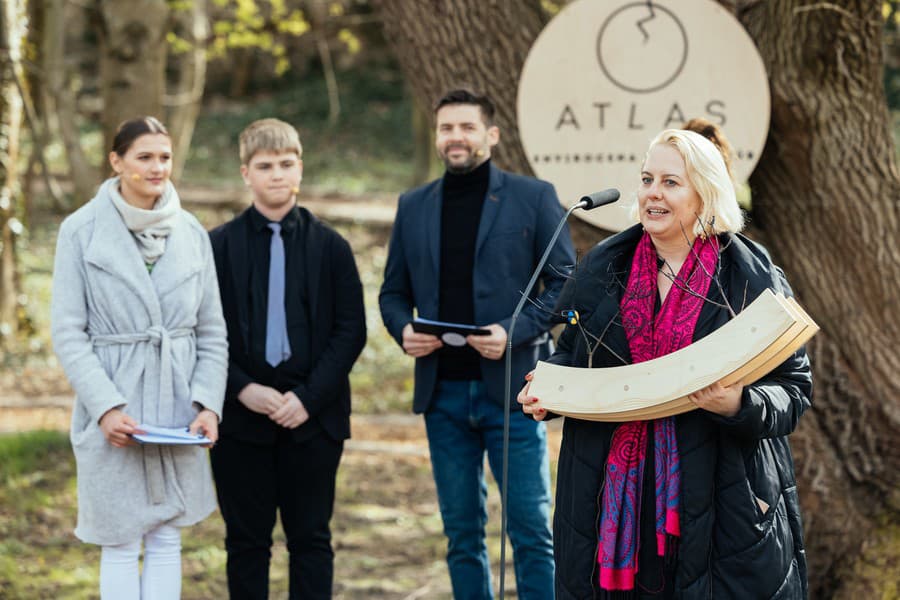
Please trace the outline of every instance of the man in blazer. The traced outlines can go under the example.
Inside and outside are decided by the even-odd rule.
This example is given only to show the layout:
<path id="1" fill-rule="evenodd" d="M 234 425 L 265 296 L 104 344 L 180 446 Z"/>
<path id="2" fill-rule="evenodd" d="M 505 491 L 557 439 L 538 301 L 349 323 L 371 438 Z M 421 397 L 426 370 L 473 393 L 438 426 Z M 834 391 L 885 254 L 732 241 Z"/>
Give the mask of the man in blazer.
<path id="1" fill-rule="evenodd" d="M 400 196 L 379 302 L 385 326 L 407 354 L 416 358 L 413 411 L 424 414 L 439 502 L 448 542 L 447 557 L 455 598 L 491 598 L 490 569 L 485 542 L 486 494 L 483 466 L 485 450 L 496 481 L 501 477 L 504 402 L 515 404 L 514 397 L 504 399 L 505 369 L 503 358 L 512 313 L 563 212 L 551 184 L 500 170 L 490 162 L 491 150 L 499 141 L 499 130 L 493 123 L 494 107 L 487 97 L 465 90 L 454 90 L 436 102 L 436 148 L 446 167 L 444 177 Z M 545 429 L 515 414 L 510 423 L 508 502 L 509 532 L 514 551 L 519 599 L 552 599 L 554 571 L 549 516 L 549 474 Z M 526 373 L 551 352 L 550 328 L 555 319 L 553 304 L 576 257 L 567 231 L 558 241 L 542 274 L 543 292 L 534 294 L 517 321 L 512 342 L 512 390 L 518 390 Z M 435 336 L 413 331 L 413 311 L 423 318 L 485 327 L 491 334 L 467 337 L 464 346 L 456 347 Z"/>
<path id="2" fill-rule="evenodd" d="M 226 526 L 227 574 L 231 599 L 258 599 L 268 597 L 269 558 L 276 511 L 280 512 L 289 552 L 290 598 L 331 598 L 333 561 L 329 525 L 335 496 L 335 478 L 345 439 L 350 436 L 350 391 L 348 375 L 366 340 L 362 287 L 349 243 L 295 202 L 302 174 L 301 145 L 295 128 L 273 118 L 252 123 L 240 136 L 241 173 L 253 196 L 253 205 L 231 221 L 210 232 L 229 340 L 229 370 L 220 439 L 210 454 L 220 506 Z"/>

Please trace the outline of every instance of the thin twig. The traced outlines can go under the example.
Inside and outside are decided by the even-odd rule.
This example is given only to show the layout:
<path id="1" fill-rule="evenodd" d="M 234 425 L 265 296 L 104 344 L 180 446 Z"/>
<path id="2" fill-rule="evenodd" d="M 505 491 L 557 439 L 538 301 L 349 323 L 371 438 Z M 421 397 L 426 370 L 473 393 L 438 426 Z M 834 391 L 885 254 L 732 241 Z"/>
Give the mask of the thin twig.
<path id="1" fill-rule="evenodd" d="M 556 316 L 557 313 L 551 309 L 546 308 L 546 306 L 543 301 L 538 298 L 533 298 L 529 297 L 525 300 L 540 311 L 545 314 Z M 524 295 L 520 289 L 519 294 L 520 296 Z"/>
<path id="2" fill-rule="evenodd" d="M 816 10 L 831 10 L 840 13 L 853 20 L 859 20 L 857 16 L 851 13 L 845 9 L 839 6 L 829 2 L 821 2 L 816 4 L 793 8 L 795 14 L 804 12 L 808 12 Z"/>
<path id="3" fill-rule="evenodd" d="M 713 303 L 718 306 L 726 308 L 733 319 L 737 316 L 727 297 L 721 284 L 720 275 L 721 260 L 716 261 L 716 277 L 709 273 L 700 260 L 698 255 L 691 244 L 691 250 L 694 254 L 697 263 L 701 265 L 704 273 L 714 281 L 721 296 L 725 304 Z M 716 234 L 708 230 L 707 226 L 703 222 L 700 216 L 695 213 L 698 222 L 705 237 L 708 238 Z M 682 232 L 685 237 L 686 241 L 690 242 L 683 225 L 681 225 Z M 722 247 L 718 251 L 720 259 L 721 259 Z M 714 226 L 714 220 L 709 224 Z M 712 301 L 704 297 L 705 300 Z"/>

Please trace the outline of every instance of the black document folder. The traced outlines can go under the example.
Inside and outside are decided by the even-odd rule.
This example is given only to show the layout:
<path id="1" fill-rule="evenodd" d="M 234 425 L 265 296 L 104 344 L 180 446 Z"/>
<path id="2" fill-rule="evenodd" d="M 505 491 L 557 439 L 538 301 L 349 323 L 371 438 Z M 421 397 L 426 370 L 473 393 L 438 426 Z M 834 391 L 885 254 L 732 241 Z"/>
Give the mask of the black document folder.
<path id="1" fill-rule="evenodd" d="M 434 335 L 438 337 L 445 343 L 452 346 L 462 346 L 466 344 L 465 337 L 469 335 L 490 335 L 490 330 L 472 325 L 437 321 L 419 318 L 415 318 L 412 324 L 414 332 Z"/>

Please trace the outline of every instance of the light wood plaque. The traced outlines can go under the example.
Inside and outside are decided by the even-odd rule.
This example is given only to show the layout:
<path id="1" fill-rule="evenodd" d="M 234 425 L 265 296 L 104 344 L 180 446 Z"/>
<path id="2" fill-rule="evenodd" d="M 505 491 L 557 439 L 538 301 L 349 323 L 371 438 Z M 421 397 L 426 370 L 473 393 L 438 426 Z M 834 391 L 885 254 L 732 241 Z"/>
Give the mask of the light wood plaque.
<path id="1" fill-rule="evenodd" d="M 557 414 L 588 420 L 618 422 L 663 418 L 692 410 L 697 407 L 688 399 L 689 395 L 717 381 L 730 385 L 740 381 L 745 385 L 755 382 L 770 372 L 805 344 L 818 330 L 818 326 L 794 300 L 766 290 L 733 319 L 706 337 L 680 350 L 646 362 L 616 367 L 595 369 L 561 366 L 543 362 L 537 364 L 529 394 L 539 399 L 535 405 Z"/>

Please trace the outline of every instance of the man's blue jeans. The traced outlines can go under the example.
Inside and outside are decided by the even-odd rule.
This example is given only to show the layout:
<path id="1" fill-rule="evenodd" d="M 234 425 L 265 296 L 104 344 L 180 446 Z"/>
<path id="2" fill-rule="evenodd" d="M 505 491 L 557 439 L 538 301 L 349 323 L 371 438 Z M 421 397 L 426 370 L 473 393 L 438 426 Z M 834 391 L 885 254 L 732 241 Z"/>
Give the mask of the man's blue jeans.
<path id="1" fill-rule="evenodd" d="M 485 450 L 494 477 L 500 484 L 502 476 L 503 407 L 489 399 L 482 381 L 441 381 L 438 385 L 434 398 L 425 418 L 434 476 L 448 547 L 447 558 L 455 600 L 483 600 L 493 598 L 489 560 L 485 539 L 487 489 L 483 467 Z M 554 596 L 554 570 L 550 516 L 549 470 L 545 427 L 514 410 L 510 416 L 508 504 L 507 509 L 508 531 L 513 550 L 518 597 L 522 600 L 552 600 Z"/>

